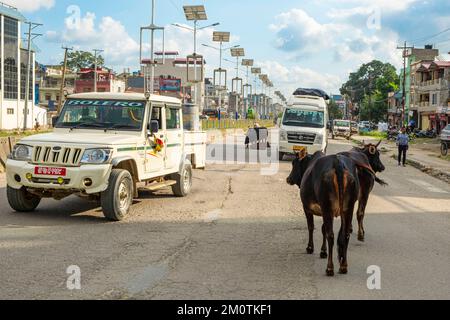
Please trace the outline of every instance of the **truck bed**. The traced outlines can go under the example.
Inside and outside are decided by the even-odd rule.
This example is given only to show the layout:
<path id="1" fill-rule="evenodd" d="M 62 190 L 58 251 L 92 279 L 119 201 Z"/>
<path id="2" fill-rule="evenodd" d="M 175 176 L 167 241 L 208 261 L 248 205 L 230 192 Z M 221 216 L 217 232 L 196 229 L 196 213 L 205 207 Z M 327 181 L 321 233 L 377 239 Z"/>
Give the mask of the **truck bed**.
<path id="1" fill-rule="evenodd" d="M 206 132 L 202 131 L 184 131 L 184 136 L 185 152 L 189 157 L 193 166 L 193 168 L 197 169 L 201 169 L 206 167 L 206 150 L 207 136 Z"/>

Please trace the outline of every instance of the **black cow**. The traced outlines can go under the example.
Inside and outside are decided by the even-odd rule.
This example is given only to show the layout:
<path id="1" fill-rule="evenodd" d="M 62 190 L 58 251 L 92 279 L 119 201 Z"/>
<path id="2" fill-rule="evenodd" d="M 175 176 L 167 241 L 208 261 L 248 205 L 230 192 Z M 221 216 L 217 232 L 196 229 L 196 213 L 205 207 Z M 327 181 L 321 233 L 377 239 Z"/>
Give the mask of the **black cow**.
<path id="1" fill-rule="evenodd" d="M 375 182 L 383 186 L 388 185 L 385 182 L 377 177 L 376 173 L 385 171 L 385 167 L 381 161 L 380 157 L 380 153 L 378 150 L 381 141 L 377 144 L 363 144 L 363 148 L 354 148 L 349 152 L 343 152 L 338 154 L 349 157 L 354 160 L 358 168 L 358 176 L 360 184 L 360 192 L 358 202 L 357 218 L 358 222 L 358 240 L 363 242 L 365 239 L 364 220 L 366 208 L 370 194 L 373 190 Z"/>
<path id="2" fill-rule="evenodd" d="M 297 185 L 300 189 L 301 198 L 308 224 L 309 236 L 309 243 L 307 249 L 307 254 L 313 254 L 314 250 L 313 234 L 314 230 L 314 215 L 323 217 L 323 224 L 322 228 L 323 240 L 320 257 L 325 259 L 327 255 L 326 241 L 328 243 L 328 263 L 326 272 L 327 276 L 334 276 L 333 253 L 334 239 L 333 222 L 335 217 L 341 217 L 341 227 L 338 238 L 338 255 L 340 266 L 339 272 L 345 275 L 348 271 L 347 252 L 354 208 L 359 195 L 359 183 L 357 167 L 352 159 L 343 155 L 326 156 L 320 152 L 313 155 L 308 155 L 304 152 L 298 155 L 293 162 L 293 169 L 286 182 L 291 185 Z"/>

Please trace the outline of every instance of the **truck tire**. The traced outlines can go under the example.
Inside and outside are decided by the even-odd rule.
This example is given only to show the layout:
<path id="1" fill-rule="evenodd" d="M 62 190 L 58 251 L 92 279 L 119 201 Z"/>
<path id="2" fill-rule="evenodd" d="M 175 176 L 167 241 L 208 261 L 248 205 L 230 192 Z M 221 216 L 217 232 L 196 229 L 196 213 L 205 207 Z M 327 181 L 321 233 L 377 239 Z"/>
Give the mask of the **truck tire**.
<path id="1" fill-rule="evenodd" d="M 101 195 L 101 205 L 105 218 L 112 221 L 121 221 L 128 215 L 133 199 L 133 180 L 129 171 L 120 169 L 113 169 L 110 175 L 108 187 Z"/>
<path id="2" fill-rule="evenodd" d="M 283 161 L 285 154 L 284 152 L 279 152 L 279 160 L 280 162 Z"/>
<path id="3" fill-rule="evenodd" d="M 172 190 L 175 196 L 179 197 L 183 197 L 187 196 L 190 192 L 192 187 L 192 167 L 190 163 L 186 163 L 181 171 L 181 173 L 174 174 L 171 178 L 177 182 L 176 184 L 172 186 Z"/>
<path id="4" fill-rule="evenodd" d="M 33 212 L 38 206 L 41 200 L 41 198 L 28 192 L 24 187 L 20 189 L 14 189 L 7 185 L 7 197 L 9 204 L 14 211 L 21 212 Z"/>

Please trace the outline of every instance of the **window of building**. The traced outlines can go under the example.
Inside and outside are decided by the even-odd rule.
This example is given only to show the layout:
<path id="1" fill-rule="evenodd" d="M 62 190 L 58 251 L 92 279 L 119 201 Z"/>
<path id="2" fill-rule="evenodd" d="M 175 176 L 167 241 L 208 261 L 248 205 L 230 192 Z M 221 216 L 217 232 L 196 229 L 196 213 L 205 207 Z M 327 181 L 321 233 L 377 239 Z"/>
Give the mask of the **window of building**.
<path id="1" fill-rule="evenodd" d="M 166 111 L 166 125 L 167 129 L 180 129 L 180 114 L 179 109 L 171 108 L 167 108 Z"/>
<path id="2" fill-rule="evenodd" d="M 433 93 L 435 94 L 432 94 L 432 105 L 437 105 L 438 101 L 437 103 L 437 97 L 438 97 L 437 93 Z"/>
<path id="3" fill-rule="evenodd" d="M 10 115 L 14 115 L 14 109 L 12 108 L 7 108 L 7 114 Z"/>
<path id="4" fill-rule="evenodd" d="M 18 20 L 4 16 L 4 21 L 4 99 L 18 99 Z"/>

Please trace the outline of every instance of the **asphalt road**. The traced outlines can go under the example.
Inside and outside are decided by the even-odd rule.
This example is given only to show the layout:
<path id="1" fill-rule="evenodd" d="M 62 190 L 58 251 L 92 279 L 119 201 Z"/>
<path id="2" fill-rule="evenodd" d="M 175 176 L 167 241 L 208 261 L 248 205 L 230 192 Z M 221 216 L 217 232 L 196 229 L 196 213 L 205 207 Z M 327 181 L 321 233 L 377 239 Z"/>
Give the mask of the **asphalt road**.
<path id="1" fill-rule="evenodd" d="M 0 177 L 0 299 L 273 299 L 450 299 L 450 186 L 428 176 L 413 168 L 400 168 L 386 155 L 383 160 L 388 169 L 382 176 L 390 185 L 384 188 L 377 186 L 369 202 L 366 220 L 366 242 L 360 244 L 353 235 L 349 251 L 349 274 L 329 278 L 325 276 L 326 262 L 315 255 L 306 255 L 307 237 L 306 221 L 302 212 L 298 189 L 287 185 L 285 181 L 291 166 L 289 161 L 271 165 L 251 163 L 210 164 L 206 170 L 195 171 L 193 193 L 185 199 L 174 198 L 169 191 L 160 191 L 154 194 L 146 193 L 133 205 L 131 216 L 126 222 L 106 223 L 98 207 L 75 197 L 61 201 L 45 200 L 34 214 L 13 213 L 6 204 L 4 175 Z M 70 265 L 79 266 L 81 271 L 81 290 L 67 290 L 67 269 Z M 367 285 L 367 267 L 377 265 L 381 271 L 381 290 L 368 290 Z M 330 145 L 329 154 L 351 148 L 343 139 Z M 315 248 L 320 248 L 321 235 L 317 227 Z M 211 158 L 217 158 L 216 151 L 209 150 Z M 316 217 L 316 227 L 322 223 Z M 337 219 L 336 230 L 341 225 Z"/>

